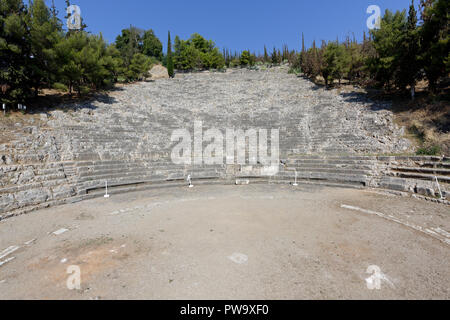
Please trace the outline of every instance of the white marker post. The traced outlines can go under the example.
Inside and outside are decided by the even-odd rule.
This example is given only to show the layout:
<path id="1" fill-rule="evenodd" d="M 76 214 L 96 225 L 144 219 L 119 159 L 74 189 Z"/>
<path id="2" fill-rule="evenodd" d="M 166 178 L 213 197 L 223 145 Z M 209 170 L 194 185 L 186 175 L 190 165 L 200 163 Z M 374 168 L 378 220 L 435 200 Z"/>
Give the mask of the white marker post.
<path id="1" fill-rule="evenodd" d="M 438 188 L 440 196 L 441 201 L 442 200 L 444 199 L 440 186 L 440 184 L 439 184 L 437 176 L 435 176 L 435 178 Z"/>
<path id="2" fill-rule="evenodd" d="M 294 186 L 298 186 L 297 179 L 298 173 L 297 175 L 297 170 L 295 169 L 294 168 L 295 172 L 295 181 L 293 185 Z"/>
<path id="3" fill-rule="evenodd" d="M 189 188 L 193 188 L 194 186 L 192 183 L 191 175 L 188 175 L 187 180 L 187 181 L 189 184 Z"/>
<path id="4" fill-rule="evenodd" d="M 108 185 L 106 180 L 105 182 L 106 192 L 104 196 L 104 198 L 109 198 L 110 196 L 108 193 Z"/>
<path id="5" fill-rule="evenodd" d="M 6 105 L 7 104 L 3 103 L 2 108 L 4 113 L 4 117 L 6 114 Z"/>

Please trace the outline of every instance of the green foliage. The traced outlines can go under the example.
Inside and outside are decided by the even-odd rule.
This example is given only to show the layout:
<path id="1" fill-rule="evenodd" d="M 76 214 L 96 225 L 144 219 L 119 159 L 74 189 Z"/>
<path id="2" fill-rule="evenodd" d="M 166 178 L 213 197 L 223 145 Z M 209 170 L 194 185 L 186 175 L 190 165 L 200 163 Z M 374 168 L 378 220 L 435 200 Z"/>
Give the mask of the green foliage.
<path id="1" fill-rule="evenodd" d="M 173 59 L 175 68 L 179 70 L 192 70 L 201 68 L 201 64 L 200 53 L 196 48 L 187 41 L 182 40 L 176 35 L 175 42 L 175 50 Z"/>
<path id="2" fill-rule="evenodd" d="M 89 89 L 96 90 L 110 87 L 115 82 L 123 71 L 123 62 L 119 55 L 119 51 L 113 46 L 107 46 L 102 36 L 93 35 L 80 31 L 82 32 L 72 33 L 57 44 L 55 48 L 56 61 L 60 67 L 58 71 L 58 77 L 59 81 L 67 86 L 71 94 L 74 89 L 79 95 Z"/>
<path id="3" fill-rule="evenodd" d="M 277 65 L 281 63 L 281 57 L 279 53 L 279 50 L 278 52 L 274 46 L 273 51 L 271 56 L 272 64 Z"/>
<path id="4" fill-rule="evenodd" d="M 450 47 L 450 26 L 449 22 L 450 2 L 447 0 L 429 0 L 421 2 L 422 14 L 422 26 L 419 30 L 419 36 L 421 45 L 420 52 L 420 58 L 427 78 L 429 82 L 430 90 L 434 92 L 439 79 L 446 77 L 450 71 L 449 65 Z"/>
<path id="5" fill-rule="evenodd" d="M 144 31 L 134 27 L 123 30 L 113 45 L 107 45 L 101 34 L 95 35 L 85 32 L 86 25 L 82 22 L 82 29 L 64 32 L 62 23 L 57 17 L 56 7 L 48 8 L 43 0 L 31 0 L 28 7 L 19 0 L 0 0 L 0 84 L 7 89 L 6 94 L 1 93 L 1 101 L 9 104 L 23 102 L 38 94 L 39 90 L 46 87 L 53 88 L 71 93 L 85 94 L 93 90 L 107 89 L 118 81 L 134 81 L 144 79 L 152 63 L 162 59 L 162 45 L 152 30 Z M 71 2 L 67 0 L 65 5 L 69 6 Z"/>
<path id="6" fill-rule="evenodd" d="M 267 50 L 266 46 L 264 46 L 264 53 L 263 60 L 265 63 L 269 63 L 270 61 L 270 60 Z"/>
<path id="7" fill-rule="evenodd" d="M 381 21 L 381 29 L 375 29 L 370 31 L 373 39 L 373 44 L 377 54 L 369 59 L 368 62 L 369 68 L 374 78 L 379 84 L 387 89 L 391 89 L 395 81 L 398 82 L 398 75 L 400 63 L 402 55 L 404 36 L 406 31 L 407 21 L 405 11 L 393 13 L 387 10 Z"/>
<path id="8" fill-rule="evenodd" d="M 399 56 L 399 69 L 396 78 L 396 85 L 401 90 L 405 90 L 408 85 L 414 90 L 416 83 L 420 78 L 419 49 L 419 34 L 417 26 L 417 13 L 413 4 L 411 4 L 409 11 L 405 32 L 403 36 L 403 40 L 401 45 L 402 49 Z"/>
<path id="9" fill-rule="evenodd" d="M 130 65 L 127 71 L 126 72 L 126 76 L 129 81 L 137 81 L 142 80 L 147 76 L 151 66 L 151 59 L 147 56 L 141 53 L 136 53 L 133 57 L 131 61 Z"/>
<path id="10" fill-rule="evenodd" d="M 423 147 L 418 149 L 416 153 L 418 155 L 423 155 L 436 156 L 440 156 L 441 154 L 441 147 L 439 146 L 430 146 L 428 147 Z"/>
<path id="11" fill-rule="evenodd" d="M 131 62 L 132 59 L 136 53 L 143 53 L 143 41 L 144 31 L 135 27 L 131 26 L 130 28 L 122 30 L 121 35 L 117 36 L 115 44 L 117 49 L 120 51 L 126 65 L 128 66 Z"/>
<path id="12" fill-rule="evenodd" d="M 31 54 L 31 44 L 29 39 L 27 23 L 29 14 L 27 9 L 21 0 L 0 0 L 0 85 L 5 85 L 9 88 L 5 94 L 0 93 L 1 101 L 7 103 L 16 103 L 24 100 L 32 95 L 31 88 L 31 82 L 28 76 L 30 74 Z"/>
<path id="13" fill-rule="evenodd" d="M 422 22 L 418 23 L 417 13 L 413 1 L 410 7 L 408 14 L 404 11 L 391 12 L 387 9 L 381 20 L 381 25 L 379 29 L 371 30 L 368 38 L 364 33 L 364 41 L 360 43 L 348 39 L 343 43 L 334 42 L 324 43 L 319 50 L 314 43 L 312 48 L 306 49 L 304 45 L 304 38 L 302 33 L 302 50 L 298 59 L 289 62 L 293 68 L 298 62 L 303 73 L 314 80 L 321 73 L 327 85 L 335 80 L 347 79 L 364 85 L 373 84 L 391 90 L 398 90 L 403 92 L 409 88 L 414 92 L 416 83 L 425 77 L 429 84 L 430 91 L 434 92 L 441 80 L 447 79 L 450 71 L 450 49 L 448 16 L 450 11 L 450 2 L 445 0 L 421 0 L 421 12 Z M 273 63 L 278 62 L 278 54 L 275 49 L 272 55 Z M 287 54 L 283 49 L 283 56 Z"/>
<path id="14" fill-rule="evenodd" d="M 309 77 L 314 80 L 320 74 L 323 58 L 323 50 L 319 50 L 316 46 L 314 41 L 313 46 L 306 51 L 301 53 L 301 68 L 304 73 Z"/>
<path id="15" fill-rule="evenodd" d="M 348 74 L 350 62 L 350 57 L 347 52 L 345 46 L 336 42 L 331 42 L 323 49 L 323 57 L 321 69 L 321 73 L 325 81 L 327 87 L 329 83 L 333 84 L 334 79 L 339 79 L 339 81 L 347 74 Z"/>
<path id="16" fill-rule="evenodd" d="M 327 86 L 337 80 L 347 79 L 353 83 L 374 84 L 392 90 L 414 89 L 418 81 L 424 78 L 428 81 L 430 90 L 434 92 L 448 79 L 450 68 L 449 14 L 450 4 L 449 0 L 420 0 L 420 22 L 413 2 L 408 11 L 391 13 L 388 9 L 382 18 L 380 30 L 371 30 L 368 38 L 365 34 L 362 44 L 347 38 L 345 42 L 323 42 L 319 49 L 314 42 L 312 48 L 306 49 L 303 33 L 301 53 L 291 52 L 285 44 L 280 51 L 274 48 L 271 54 L 264 45 L 264 54 L 256 56 L 247 50 L 241 53 L 224 50 L 220 52 L 213 42 L 195 32 L 187 41 L 176 37 L 173 52 L 169 34 L 168 54 L 164 56 L 162 43 L 151 29 L 146 31 L 132 26 L 123 30 L 113 45 L 108 45 L 101 35 L 94 35 L 84 31 L 86 27 L 83 21 L 81 30 L 64 31 L 62 22 L 58 19 L 55 7 L 47 8 L 45 0 L 30 0 L 26 6 L 22 0 L 0 0 L 0 85 L 6 89 L 6 94 L 0 93 L 1 101 L 9 104 L 25 102 L 35 96 L 44 88 L 53 88 L 81 94 L 94 90 L 106 89 L 118 81 L 135 81 L 145 78 L 151 65 L 160 61 L 168 67 L 169 75 L 173 77 L 175 68 L 182 70 L 221 70 L 225 67 L 249 66 L 270 64 L 277 65 L 288 61 L 291 67 L 290 72 L 302 72 L 313 80 L 322 75 Z M 67 7 L 70 2 L 65 0 Z"/>
<path id="17" fill-rule="evenodd" d="M 201 53 L 202 66 L 203 68 L 208 70 L 210 69 L 214 69 L 218 70 L 223 69 L 225 65 L 225 61 L 223 57 L 218 48 L 214 47 L 205 53 Z"/>
<path id="18" fill-rule="evenodd" d="M 150 29 L 151 30 L 145 31 L 145 32 L 143 36 L 142 53 L 148 56 L 149 57 L 153 57 L 157 59 L 158 61 L 162 61 L 163 55 L 163 46 L 160 40 L 155 36 L 154 31 Z"/>
<path id="19" fill-rule="evenodd" d="M 252 60 L 250 52 L 246 50 L 241 53 L 240 61 L 240 65 L 243 66 L 247 66 L 251 65 L 251 60 Z"/>
<path id="20" fill-rule="evenodd" d="M 301 69 L 299 68 L 292 67 L 288 70 L 288 74 L 295 74 L 297 75 L 301 73 Z"/>
<path id="21" fill-rule="evenodd" d="M 231 67 L 235 67 L 240 66 L 240 60 L 239 58 L 235 58 L 231 60 L 229 66 Z"/>
<path id="22" fill-rule="evenodd" d="M 172 43 L 170 35 L 170 31 L 168 34 L 168 42 L 167 61 L 167 66 L 169 77 L 172 78 L 174 77 L 174 64 L 172 54 Z"/>
<path id="23" fill-rule="evenodd" d="M 35 89 L 35 95 L 37 95 L 40 87 L 44 84 L 50 86 L 55 79 L 55 75 L 58 67 L 55 63 L 55 51 L 54 49 L 57 43 L 61 41 L 63 35 L 61 31 L 62 25 L 55 16 L 53 16 L 43 0 L 34 0 L 30 7 L 29 32 L 31 42 L 31 53 L 33 57 L 32 62 L 30 65 L 31 70 L 30 79 Z"/>
<path id="24" fill-rule="evenodd" d="M 52 87 L 57 90 L 61 91 L 66 92 L 68 91 L 68 87 L 64 84 L 60 83 L 54 83 Z"/>
<path id="25" fill-rule="evenodd" d="M 413 124 L 412 126 L 408 128 L 408 131 L 413 135 L 422 143 L 426 142 L 425 141 L 426 136 L 425 132 L 422 127 L 415 125 L 417 124 Z"/>
<path id="26" fill-rule="evenodd" d="M 195 33 L 187 40 L 181 40 L 177 35 L 175 39 L 175 50 L 173 58 L 175 67 L 180 70 L 195 70 L 222 69 L 225 65 L 225 60 L 223 56 L 215 45 L 213 41 L 204 39 L 201 35 Z"/>

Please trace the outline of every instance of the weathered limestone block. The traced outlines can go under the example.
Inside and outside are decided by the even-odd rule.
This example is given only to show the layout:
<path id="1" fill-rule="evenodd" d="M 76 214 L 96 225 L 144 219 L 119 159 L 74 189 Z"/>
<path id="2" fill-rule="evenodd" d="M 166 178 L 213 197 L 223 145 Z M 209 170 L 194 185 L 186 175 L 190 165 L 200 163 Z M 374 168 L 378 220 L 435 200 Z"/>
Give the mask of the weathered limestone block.
<path id="1" fill-rule="evenodd" d="M 74 187 L 73 186 L 65 185 L 61 185 L 63 186 L 58 186 L 52 189 L 53 197 L 55 199 L 62 199 L 71 197 L 76 195 L 76 191 Z"/>
<path id="2" fill-rule="evenodd" d="M 49 190 L 40 188 L 41 189 L 33 189 L 19 192 L 15 194 L 15 198 L 19 207 L 24 207 L 30 205 L 35 205 L 46 202 L 47 201 L 51 199 L 51 195 Z"/>
<path id="3" fill-rule="evenodd" d="M 0 212 L 6 212 L 11 209 L 12 209 L 15 201 L 14 200 L 14 196 L 11 194 L 1 194 L 0 197 Z"/>
<path id="4" fill-rule="evenodd" d="M 409 186 L 406 180 L 406 179 L 395 178 L 389 177 L 383 177 L 381 180 L 380 185 L 382 188 L 399 191 L 405 192 L 409 191 Z"/>
<path id="5" fill-rule="evenodd" d="M 434 188 L 428 187 L 430 186 L 418 185 L 415 190 L 417 194 L 418 194 L 426 196 L 432 197 L 436 196 L 436 192 L 435 192 Z"/>
<path id="6" fill-rule="evenodd" d="M 154 66 L 153 66 L 149 73 L 150 73 L 152 81 L 153 80 L 163 79 L 167 79 L 169 78 L 168 69 L 161 65 L 156 65 Z"/>
<path id="7" fill-rule="evenodd" d="M 19 184 L 24 184 L 28 183 L 33 180 L 33 179 L 35 176 L 33 169 L 30 167 L 31 168 L 27 168 L 24 172 L 23 171 L 20 175 L 17 182 Z"/>

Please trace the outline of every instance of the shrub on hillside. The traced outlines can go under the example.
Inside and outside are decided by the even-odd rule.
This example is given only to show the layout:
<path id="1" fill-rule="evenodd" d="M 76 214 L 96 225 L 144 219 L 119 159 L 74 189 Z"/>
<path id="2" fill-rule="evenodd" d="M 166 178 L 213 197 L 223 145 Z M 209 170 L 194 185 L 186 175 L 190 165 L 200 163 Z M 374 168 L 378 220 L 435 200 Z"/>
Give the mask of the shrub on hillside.
<path id="1" fill-rule="evenodd" d="M 187 40 L 182 40 L 177 36 L 175 39 L 175 50 L 173 57 L 175 68 L 181 70 L 196 70 L 223 69 L 225 66 L 225 60 L 223 56 L 215 45 L 213 41 L 204 39 L 201 35 L 195 33 Z"/>

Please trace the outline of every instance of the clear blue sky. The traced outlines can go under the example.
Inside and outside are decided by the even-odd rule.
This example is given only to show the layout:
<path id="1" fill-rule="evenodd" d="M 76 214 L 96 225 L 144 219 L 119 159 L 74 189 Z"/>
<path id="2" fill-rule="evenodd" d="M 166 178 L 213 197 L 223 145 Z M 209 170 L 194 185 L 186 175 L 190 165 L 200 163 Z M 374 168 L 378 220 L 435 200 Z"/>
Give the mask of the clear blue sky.
<path id="1" fill-rule="evenodd" d="M 240 50 L 263 51 L 264 43 L 269 48 L 286 44 L 291 48 L 299 49 L 301 45 L 301 33 L 304 32 L 307 47 L 313 41 L 342 39 L 354 33 L 358 39 L 362 39 L 363 31 L 367 31 L 366 21 L 369 16 L 366 12 L 368 5 L 377 5 L 382 9 L 401 10 L 409 7 L 411 0 L 245 0 L 228 0 L 224 1 L 208 0 L 125 0 L 71 0 L 71 4 L 76 4 L 80 6 L 83 18 L 90 32 L 97 33 L 102 32 L 107 41 L 113 42 L 122 29 L 132 25 L 145 29 L 153 29 L 166 48 L 167 33 L 170 29 L 173 38 L 177 35 L 186 40 L 192 33 L 197 32 L 206 38 L 211 39 L 221 48 L 228 48 L 232 50 Z M 54 0 L 62 18 L 65 13 L 65 0 Z M 49 5 L 52 0 L 46 0 Z"/>

